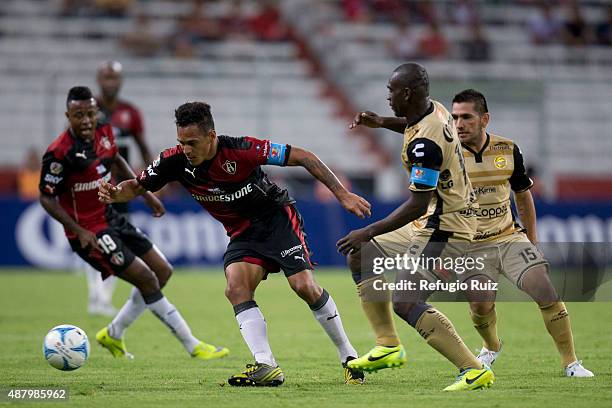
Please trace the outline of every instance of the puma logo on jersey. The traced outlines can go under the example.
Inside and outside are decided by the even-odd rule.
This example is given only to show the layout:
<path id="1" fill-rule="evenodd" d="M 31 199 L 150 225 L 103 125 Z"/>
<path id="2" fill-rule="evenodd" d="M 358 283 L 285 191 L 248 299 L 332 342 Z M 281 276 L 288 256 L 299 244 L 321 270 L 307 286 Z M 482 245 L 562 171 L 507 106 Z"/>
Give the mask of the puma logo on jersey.
<path id="1" fill-rule="evenodd" d="M 75 153 L 75 157 L 85 159 L 87 159 L 86 152 L 84 149 L 82 152 L 77 152 Z"/>
<path id="2" fill-rule="evenodd" d="M 193 178 L 195 178 L 195 169 L 191 169 L 191 170 L 187 168 L 184 168 L 185 172 L 187 172 L 192 175 Z"/>

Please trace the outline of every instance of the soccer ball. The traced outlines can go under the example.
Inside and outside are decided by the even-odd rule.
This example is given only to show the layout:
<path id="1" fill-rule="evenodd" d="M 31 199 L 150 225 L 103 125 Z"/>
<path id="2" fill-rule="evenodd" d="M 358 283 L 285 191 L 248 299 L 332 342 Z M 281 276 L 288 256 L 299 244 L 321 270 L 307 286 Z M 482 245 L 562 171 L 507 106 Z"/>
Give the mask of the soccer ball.
<path id="1" fill-rule="evenodd" d="M 43 349 L 44 357 L 51 366 L 62 371 L 70 371 L 78 369 L 84 364 L 88 357 L 90 347 L 87 335 L 82 329 L 72 325 L 60 325 L 51 329 L 44 338 Z"/>

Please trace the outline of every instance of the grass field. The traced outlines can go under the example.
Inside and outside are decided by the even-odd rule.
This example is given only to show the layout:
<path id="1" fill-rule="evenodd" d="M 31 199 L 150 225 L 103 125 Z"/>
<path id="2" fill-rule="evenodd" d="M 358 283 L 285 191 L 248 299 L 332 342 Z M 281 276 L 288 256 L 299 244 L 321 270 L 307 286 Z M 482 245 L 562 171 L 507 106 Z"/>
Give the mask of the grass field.
<path id="1" fill-rule="evenodd" d="M 498 382 L 490 390 L 456 394 L 441 393 L 441 389 L 452 382 L 456 373 L 455 368 L 437 354 L 407 325 L 398 321 L 401 336 L 408 351 L 409 363 L 405 369 L 384 371 L 368 376 L 365 386 L 344 386 L 335 350 L 304 303 L 293 294 L 282 276 L 274 275 L 259 287 L 257 300 L 267 320 L 272 349 L 286 376 L 286 383 L 280 388 L 233 388 L 225 384 L 226 378 L 242 369 L 252 358 L 241 337 L 231 307 L 223 296 L 224 280 L 222 272 L 206 273 L 176 272 L 165 292 L 191 325 L 195 334 L 207 341 L 229 347 L 232 354 L 225 359 L 208 363 L 191 359 L 163 325 L 150 314 L 145 314 L 126 334 L 127 347 L 137 357 L 131 362 L 114 359 L 95 343 L 94 335 L 109 319 L 86 315 L 86 278 L 69 273 L 44 273 L 26 270 L 0 272 L 0 387 L 67 387 L 70 394 L 69 406 L 128 407 L 249 407 L 322 406 L 415 407 L 512 406 L 533 407 L 563 406 L 572 407 L 612 407 L 612 308 L 610 303 L 568 303 L 578 355 L 597 376 L 593 379 L 572 379 L 562 377 L 556 350 L 544 327 L 538 308 L 532 303 L 498 303 L 499 331 L 506 348 L 494 367 Z M 75 324 L 87 331 L 92 347 L 90 359 L 84 367 L 74 372 L 60 372 L 47 365 L 41 351 L 42 339 L 49 328 L 61 323 Z M 363 315 L 349 273 L 325 270 L 317 273 L 317 279 L 335 298 L 348 333 L 355 347 L 363 353 L 373 345 L 373 336 Z M 480 342 L 469 318 L 466 303 L 438 303 L 438 307 L 449 316 L 470 348 L 479 348 Z M 128 296 L 129 286 L 120 283 L 114 299 L 117 307 Z"/>

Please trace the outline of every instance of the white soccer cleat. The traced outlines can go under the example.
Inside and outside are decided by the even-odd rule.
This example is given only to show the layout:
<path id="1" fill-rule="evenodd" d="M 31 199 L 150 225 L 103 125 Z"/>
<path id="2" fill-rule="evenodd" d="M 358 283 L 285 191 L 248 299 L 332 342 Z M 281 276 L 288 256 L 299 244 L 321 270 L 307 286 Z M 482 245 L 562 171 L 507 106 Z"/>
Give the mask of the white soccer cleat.
<path id="1" fill-rule="evenodd" d="M 565 367 L 565 375 L 568 377 L 594 377 L 593 373 L 587 369 L 583 367 L 581 360 L 578 360 Z"/>
<path id="2" fill-rule="evenodd" d="M 499 351 L 495 351 L 489 350 L 483 346 L 480 351 L 476 358 L 484 365 L 488 367 L 491 367 L 501 353 L 502 349 L 500 341 L 500 349 Z"/>

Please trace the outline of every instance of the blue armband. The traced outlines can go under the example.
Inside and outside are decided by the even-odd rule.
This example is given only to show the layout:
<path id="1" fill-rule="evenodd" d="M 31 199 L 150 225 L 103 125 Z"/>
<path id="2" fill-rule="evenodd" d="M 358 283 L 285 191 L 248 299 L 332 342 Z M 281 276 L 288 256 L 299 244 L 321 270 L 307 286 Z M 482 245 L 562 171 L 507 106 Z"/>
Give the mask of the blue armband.
<path id="1" fill-rule="evenodd" d="M 412 167 L 411 174 L 411 183 L 423 185 L 436 188 L 437 184 L 440 171 L 414 166 L 416 167 Z"/>
<path id="2" fill-rule="evenodd" d="M 286 165 L 286 161 L 287 145 L 285 144 L 271 143 L 270 141 L 270 146 L 269 150 L 266 164 L 271 165 L 284 166 Z"/>

